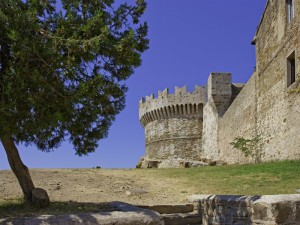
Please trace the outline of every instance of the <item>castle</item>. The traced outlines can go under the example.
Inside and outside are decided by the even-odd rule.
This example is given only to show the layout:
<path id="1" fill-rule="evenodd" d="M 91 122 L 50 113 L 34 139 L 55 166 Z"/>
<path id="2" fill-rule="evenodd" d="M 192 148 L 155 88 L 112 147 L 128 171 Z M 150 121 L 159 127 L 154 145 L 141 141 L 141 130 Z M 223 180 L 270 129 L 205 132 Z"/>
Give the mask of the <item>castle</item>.
<path id="1" fill-rule="evenodd" d="M 233 164 L 238 163 L 251 163 L 259 161 L 265 161 L 291 159 L 300 159 L 300 68 L 298 64 L 300 57 L 300 0 L 268 0 L 265 10 L 252 43 L 256 48 L 256 70 L 246 84 L 232 84 L 230 73 L 210 73 L 207 85 L 202 87 L 196 86 L 194 92 L 188 93 L 186 87 L 181 88 L 175 87 L 175 94 L 169 94 L 168 89 L 158 93 L 157 99 L 152 95 L 141 100 L 139 104 L 139 115 L 140 121 L 145 130 L 146 146 L 146 154 L 141 163 L 142 167 L 150 168 L 185 167 L 223 163 Z M 259 137 L 252 150 L 257 154 L 246 157 L 244 153 L 231 144 L 239 137 L 250 140 Z"/>

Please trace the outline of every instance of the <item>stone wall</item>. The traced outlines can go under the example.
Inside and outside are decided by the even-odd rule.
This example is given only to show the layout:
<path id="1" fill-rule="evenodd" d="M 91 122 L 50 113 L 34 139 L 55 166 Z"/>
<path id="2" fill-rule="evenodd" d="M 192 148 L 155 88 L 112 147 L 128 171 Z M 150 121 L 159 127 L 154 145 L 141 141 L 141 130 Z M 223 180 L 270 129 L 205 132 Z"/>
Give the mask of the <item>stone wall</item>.
<path id="1" fill-rule="evenodd" d="M 256 125 L 256 110 L 255 87 L 255 73 L 244 87 L 228 109 L 222 118 L 219 118 L 219 122 L 218 126 L 219 128 L 218 145 L 220 150 L 220 154 L 219 158 L 230 164 L 235 163 L 246 163 L 251 161 L 253 159 L 246 158 L 242 152 L 238 149 L 234 149 L 230 143 L 234 141 L 234 138 L 239 136 L 241 137 L 250 138 L 255 136 L 256 132 L 255 123 Z"/>
<path id="2" fill-rule="evenodd" d="M 287 23 L 287 18 L 286 1 L 282 1 L 270 0 L 266 9 L 265 15 L 259 28 L 256 37 L 257 73 L 257 123 L 258 133 L 262 136 L 262 141 L 264 154 L 261 160 L 294 159 L 300 159 L 300 140 L 299 136 L 300 128 L 300 121 L 299 117 L 300 107 L 300 93 L 290 93 L 290 91 L 298 86 L 297 82 L 288 87 L 287 62 L 287 57 L 295 50 L 296 68 L 296 76 L 300 77 L 300 68 L 299 64 L 300 54 L 300 41 L 299 37 L 300 31 L 300 0 L 295 0 L 295 16 L 291 23 Z"/>
<path id="3" fill-rule="evenodd" d="M 261 224 L 266 225 L 296 225 L 300 224 L 300 197 L 299 193 L 294 195 L 276 195 L 254 196 L 219 195 L 198 195 L 190 196 L 189 200 L 197 204 L 199 212 L 202 218 L 202 224 L 205 225 L 257 225 Z"/>
<path id="4" fill-rule="evenodd" d="M 227 110 L 233 100 L 235 103 L 237 100 L 234 101 L 234 98 L 242 94 L 237 95 L 237 92 L 241 90 L 231 83 L 231 73 L 211 73 L 208 79 L 208 103 L 205 105 L 203 113 L 203 157 L 212 160 L 217 160 L 226 161 L 222 158 L 223 150 L 223 145 L 220 145 L 223 140 L 221 136 L 222 134 L 222 125 L 221 121 L 223 115 L 227 113 Z M 235 132 L 237 131 L 236 127 L 240 127 L 241 125 L 238 121 L 232 122 L 232 118 L 230 118 L 229 126 L 233 127 L 232 131 Z M 231 136 L 227 132 L 226 137 Z M 225 127 L 229 129 L 231 127 Z"/>
<path id="5" fill-rule="evenodd" d="M 160 162 L 158 167 L 180 167 L 180 162 L 191 161 L 199 161 L 202 144 L 202 119 L 176 118 L 169 118 L 171 119 L 160 120 L 156 120 L 150 123 L 145 126 L 146 146 L 146 154 L 145 158 L 149 161 L 158 161 Z"/>
<path id="6" fill-rule="evenodd" d="M 212 100 L 219 116 L 223 116 L 223 115 L 231 104 L 232 95 L 232 91 L 231 74 L 229 73 L 211 73 L 208 79 L 208 100 Z"/>
<path id="7" fill-rule="evenodd" d="M 168 89 L 166 89 L 162 92 L 158 92 L 158 97 L 156 98 L 152 95 L 140 101 L 139 109 L 140 121 L 145 130 L 146 154 L 142 163 L 141 167 L 157 167 L 161 168 L 172 167 L 184 167 L 188 166 L 187 163 L 192 164 L 199 162 L 202 148 L 203 110 L 203 106 L 206 102 L 206 86 L 202 87 L 196 86 L 194 92 L 188 92 L 186 86 L 182 88 L 175 87 L 175 93 L 170 95 Z"/>
<path id="8" fill-rule="evenodd" d="M 190 117 L 197 118 L 203 116 L 203 106 L 207 101 L 207 90 L 206 86 L 201 87 L 196 85 L 194 92 L 188 92 L 186 86 L 181 88 L 175 87 L 175 94 L 169 94 L 169 89 L 165 89 L 163 92 L 159 91 L 156 99 L 153 94 L 144 98 L 142 98 L 139 104 L 139 118 L 141 123 L 144 128 L 147 123 L 157 120 L 162 120 L 166 118 L 176 118 L 183 117 L 192 118 Z"/>
<path id="9" fill-rule="evenodd" d="M 237 97 L 225 112 L 216 110 L 216 103 L 215 98 L 210 98 L 204 108 L 203 151 L 206 157 L 224 161 L 228 163 L 246 163 L 258 161 L 284 160 L 287 159 L 300 159 L 300 119 L 299 115 L 300 109 L 300 94 L 292 92 L 299 87 L 299 81 L 296 81 L 293 85 L 289 86 L 287 59 L 292 52 L 295 52 L 296 68 L 296 77 L 300 78 L 300 68 L 299 64 L 300 56 L 300 41 L 299 37 L 300 31 L 300 0 L 295 0 L 295 18 L 289 23 L 287 22 L 286 7 L 286 1 L 269 0 L 264 14 L 255 37 L 257 64 L 255 72 Z M 251 139 L 257 136 L 261 138 L 255 149 L 258 153 L 258 157 L 255 158 L 251 157 L 246 158 L 240 150 L 234 149 L 230 143 L 237 137 L 241 137 Z M 222 98 L 222 94 L 218 93 Z"/>
<path id="10" fill-rule="evenodd" d="M 209 99 L 208 103 L 205 106 L 203 112 L 203 128 L 202 139 L 203 153 L 203 157 L 212 160 L 219 160 L 220 156 L 220 152 L 218 147 L 219 125 L 218 120 L 219 122 L 219 118 L 216 107 L 212 99 Z"/>

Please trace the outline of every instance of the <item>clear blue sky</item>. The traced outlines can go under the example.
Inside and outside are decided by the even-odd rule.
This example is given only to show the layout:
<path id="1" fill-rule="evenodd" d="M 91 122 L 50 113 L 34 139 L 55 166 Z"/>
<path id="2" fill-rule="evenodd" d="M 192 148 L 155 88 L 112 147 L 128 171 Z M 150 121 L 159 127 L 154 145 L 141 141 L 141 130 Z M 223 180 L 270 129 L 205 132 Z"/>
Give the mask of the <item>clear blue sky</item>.
<path id="1" fill-rule="evenodd" d="M 174 93 L 174 87 L 187 85 L 189 91 L 193 91 L 194 85 L 205 85 L 210 72 L 231 72 L 234 83 L 246 82 L 254 71 L 255 63 L 255 47 L 250 45 L 266 4 L 266 0 L 148 0 L 148 7 L 144 19 L 148 22 L 149 28 L 150 48 L 143 56 L 143 64 L 127 82 L 129 89 L 126 100 L 126 107 L 118 116 L 110 130 L 108 138 L 100 141 L 95 153 L 82 157 L 76 156 L 72 146 L 68 143 L 64 143 L 61 147 L 53 152 L 46 153 L 36 150 L 34 146 L 19 146 L 21 156 L 25 164 L 30 168 L 89 168 L 97 166 L 104 168 L 134 168 L 139 159 L 145 152 L 144 130 L 139 123 L 138 114 L 138 103 L 141 97 L 154 93 L 157 97 L 157 91 L 167 88 Z M 9 167 L 2 145 L 0 149 L 0 169 L 8 169 Z"/>

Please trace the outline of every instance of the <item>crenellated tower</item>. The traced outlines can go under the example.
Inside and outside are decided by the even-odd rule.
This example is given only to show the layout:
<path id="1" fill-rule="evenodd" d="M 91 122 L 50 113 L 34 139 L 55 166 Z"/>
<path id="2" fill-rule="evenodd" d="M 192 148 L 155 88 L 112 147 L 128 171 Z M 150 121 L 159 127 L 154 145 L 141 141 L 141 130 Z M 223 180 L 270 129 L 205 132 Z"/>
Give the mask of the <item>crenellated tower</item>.
<path id="1" fill-rule="evenodd" d="M 139 118 L 141 123 L 145 130 L 146 148 L 146 154 L 142 163 L 142 167 L 156 167 L 160 168 L 169 167 L 180 167 L 188 163 L 196 163 L 200 161 L 202 145 L 203 111 L 203 107 L 207 101 L 207 93 L 206 86 L 196 86 L 194 92 L 188 92 L 186 85 L 183 88 L 175 87 L 175 94 L 169 94 L 169 90 L 159 91 L 156 99 L 153 94 L 141 99 L 139 106 Z"/>

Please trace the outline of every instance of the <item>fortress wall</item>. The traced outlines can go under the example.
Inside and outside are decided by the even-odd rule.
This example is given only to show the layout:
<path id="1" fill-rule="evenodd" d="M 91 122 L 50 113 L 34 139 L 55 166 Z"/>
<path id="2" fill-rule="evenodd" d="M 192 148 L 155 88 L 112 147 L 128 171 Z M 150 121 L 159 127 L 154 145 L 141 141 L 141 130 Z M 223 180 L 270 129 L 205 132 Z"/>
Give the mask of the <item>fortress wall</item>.
<path id="1" fill-rule="evenodd" d="M 285 1 L 272 0 L 268 0 L 268 3 L 261 22 L 259 28 L 258 32 L 256 35 L 256 58 L 258 63 L 257 66 L 257 70 L 263 70 L 270 63 L 269 59 L 274 57 L 275 53 L 279 51 L 282 44 L 287 26 L 286 9 Z"/>
<path id="2" fill-rule="evenodd" d="M 175 87 L 175 94 L 169 94 L 169 89 L 165 89 L 164 91 L 158 91 L 158 97 L 154 99 L 154 94 L 142 99 L 139 104 L 139 114 L 140 120 L 144 120 L 142 117 L 146 115 L 151 121 L 158 119 L 162 117 L 168 117 L 180 115 L 186 115 L 190 116 L 194 114 L 201 113 L 202 118 L 202 107 L 200 112 L 199 110 L 200 104 L 204 104 L 207 100 L 206 87 L 195 86 L 194 92 L 188 92 L 186 86 L 181 88 Z M 149 121 L 141 121 L 143 126 Z M 161 114 L 165 113 L 167 115 L 155 115 L 160 113 Z"/>
<path id="3" fill-rule="evenodd" d="M 239 136 L 246 138 L 251 138 L 255 136 L 255 117 L 256 113 L 255 100 L 255 73 L 247 83 L 233 102 L 222 118 L 219 118 L 219 127 L 218 144 L 220 151 L 220 159 L 230 164 L 235 163 L 245 163 L 250 162 L 239 149 L 234 149 L 230 143 L 234 141 L 234 138 Z"/>
<path id="4" fill-rule="evenodd" d="M 208 159 L 215 160 L 219 160 L 218 136 L 218 131 L 219 123 L 218 125 L 219 118 L 216 107 L 213 100 L 211 98 L 204 107 L 203 114 L 203 131 L 202 138 L 203 156 Z"/>
<path id="5" fill-rule="evenodd" d="M 174 118 L 162 120 L 159 121 L 157 120 L 146 125 L 145 129 L 146 143 L 146 160 L 174 160 L 195 161 L 199 160 L 199 155 L 201 151 L 202 129 L 202 119 Z"/>
<path id="6" fill-rule="evenodd" d="M 284 28 L 283 33 L 277 48 L 274 48 L 274 55 L 264 54 L 257 46 L 257 56 L 262 60 L 257 62 L 259 70 L 258 69 L 257 92 L 257 104 L 258 131 L 262 137 L 263 150 L 264 150 L 263 160 L 269 160 L 300 159 L 300 93 L 290 93 L 295 89 L 299 88 L 299 82 L 296 81 L 292 86 L 288 85 L 287 59 L 292 52 L 295 51 L 296 69 L 296 76 L 300 79 L 300 40 L 299 36 L 300 32 L 299 26 L 300 22 L 300 8 L 299 1 L 296 1 L 295 8 L 295 17 L 293 21 Z M 263 29 L 258 32 L 257 44 L 262 47 L 266 41 L 272 41 L 276 42 L 276 36 L 267 39 L 266 30 Z M 274 19 L 273 24 L 281 23 L 280 15 L 276 18 L 266 15 L 264 24 L 271 23 L 271 20 Z M 277 10 L 283 14 L 285 13 L 282 2 Z M 278 26 L 274 25 L 274 29 Z"/>
<path id="7" fill-rule="evenodd" d="M 293 159 L 300 158 L 300 93 L 289 93 L 290 89 L 286 88 L 285 75 L 284 69 L 277 66 L 282 63 L 280 59 L 276 59 L 274 64 L 273 64 L 259 77 L 258 88 L 258 104 L 257 109 L 258 127 L 258 131 L 262 138 L 262 141 L 264 153 L 263 160 Z M 272 87 L 263 84 L 267 82 L 272 83 Z"/>
<path id="8" fill-rule="evenodd" d="M 232 98 L 232 94 L 231 73 L 211 73 L 208 80 L 208 103 L 205 105 L 203 113 L 203 156 L 208 159 L 215 160 L 220 160 L 220 149 L 218 145 L 219 129 L 219 122 L 220 118 L 226 111 L 230 104 Z"/>
<path id="9" fill-rule="evenodd" d="M 177 167 L 182 166 L 186 163 L 200 161 L 200 156 L 202 148 L 203 106 L 207 100 L 206 87 L 202 87 L 196 86 L 194 92 L 187 92 L 186 86 L 182 88 L 175 87 L 175 93 L 170 95 L 167 88 L 162 92 L 158 91 L 158 97 L 156 98 L 152 95 L 141 100 L 139 106 L 139 111 L 140 121 L 145 130 L 146 148 L 146 155 L 145 155 L 142 167 Z M 183 165 L 180 164 L 182 161 Z"/>
<path id="10" fill-rule="evenodd" d="M 202 145 L 202 153 L 204 158 L 214 160 L 219 160 L 218 136 L 219 123 L 218 125 L 219 118 L 216 107 L 211 98 L 206 104 L 204 107 L 203 112 L 203 124 Z"/>
<path id="11" fill-rule="evenodd" d="M 254 40 L 256 47 L 256 53 L 257 63 L 255 72 L 240 92 L 242 85 L 235 85 L 231 83 L 231 75 L 227 73 L 212 73 L 209 78 L 207 88 L 196 86 L 195 91 L 190 94 L 185 87 L 175 89 L 175 94 L 169 94 L 168 89 L 158 93 L 157 99 L 152 95 L 140 101 L 139 109 L 140 121 L 145 129 L 146 139 L 146 159 L 157 161 L 180 160 L 186 161 L 207 159 L 224 161 L 228 163 L 248 163 L 258 161 L 293 159 L 300 159 L 300 25 L 300 0 L 295 0 L 294 18 L 289 22 L 287 21 L 287 1 L 269 0 Z M 237 137 L 252 139 L 257 136 L 261 137 L 255 149 L 259 151 L 259 158 L 246 158 L 240 150 L 234 149 L 230 143 Z M 291 61 L 295 66 L 296 81 L 291 85 L 291 67 Z M 166 164 L 169 168 L 177 165 Z"/>
<path id="12" fill-rule="evenodd" d="M 300 79 L 300 40 L 299 38 L 300 30 L 299 26 L 300 22 L 300 6 L 299 1 L 295 1 L 295 17 L 291 23 L 287 23 L 286 18 L 286 10 L 285 1 L 270 0 L 266 9 L 263 19 L 256 36 L 256 45 L 257 67 L 256 73 L 251 78 L 222 118 L 219 118 L 218 143 L 220 154 L 220 159 L 232 163 L 245 163 L 253 161 L 253 159 L 246 159 L 240 151 L 233 149 L 229 143 L 239 136 L 246 138 L 252 138 L 259 134 L 261 139 L 257 146 L 261 153 L 261 161 L 292 159 L 300 159 L 300 94 L 291 92 L 299 87 L 299 82 L 296 81 L 293 85 L 288 86 L 288 72 L 287 59 L 292 52 L 295 51 L 296 68 L 296 76 Z"/>

